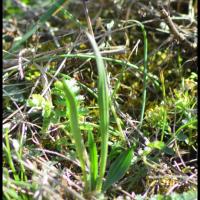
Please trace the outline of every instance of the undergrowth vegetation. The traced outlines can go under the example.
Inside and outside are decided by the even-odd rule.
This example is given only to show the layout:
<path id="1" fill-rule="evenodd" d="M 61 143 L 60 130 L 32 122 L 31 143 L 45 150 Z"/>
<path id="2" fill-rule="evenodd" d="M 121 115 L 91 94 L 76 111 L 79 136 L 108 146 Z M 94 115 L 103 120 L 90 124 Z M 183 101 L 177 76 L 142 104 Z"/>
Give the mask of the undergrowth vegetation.
<path id="1" fill-rule="evenodd" d="M 3 4 L 3 136 L 3 198 L 24 200 L 33 199 L 46 199 L 50 200 L 75 199 L 83 200 L 88 199 L 124 199 L 128 200 L 159 199 L 175 200 L 182 199 L 193 200 L 197 199 L 197 58 L 196 51 L 197 29 L 197 0 L 165 2 L 153 1 L 133 1 L 117 0 L 113 1 L 57 0 L 34 1 L 30 0 L 5 0 Z"/>

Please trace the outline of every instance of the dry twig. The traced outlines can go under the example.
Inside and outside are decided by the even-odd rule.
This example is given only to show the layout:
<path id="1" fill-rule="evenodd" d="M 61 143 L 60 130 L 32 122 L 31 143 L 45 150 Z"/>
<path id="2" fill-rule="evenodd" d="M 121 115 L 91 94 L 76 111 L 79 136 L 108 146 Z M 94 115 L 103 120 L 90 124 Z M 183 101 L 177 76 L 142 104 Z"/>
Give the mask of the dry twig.
<path id="1" fill-rule="evenodd" d="M 171 31 L 175 37 L 181 44 L 187 48 L 189 48 L 191 50 L 196 50 L 197 48 L 197 44 L 195 43 L 196 42 L 192 43 L 181 33 L 180 32 L 172 20 L 169 14 L 164 7 L 161 7 L 160 10 L 161 17 L 163 18 L 169 27 Z"/>

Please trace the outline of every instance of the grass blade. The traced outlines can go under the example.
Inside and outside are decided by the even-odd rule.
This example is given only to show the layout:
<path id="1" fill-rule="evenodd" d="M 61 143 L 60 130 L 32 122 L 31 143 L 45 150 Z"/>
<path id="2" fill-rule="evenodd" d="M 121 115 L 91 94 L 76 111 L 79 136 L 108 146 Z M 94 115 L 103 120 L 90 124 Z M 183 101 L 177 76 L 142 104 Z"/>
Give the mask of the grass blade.
<path id="1" fill-rule="evenodd" d="M 105 191 L 114 183 L 123 177 L 123 176 L 127 171 L 131 163 L 133 153 L 133 149 L 130 149 L 126 151 L 121 153 L 111 165 L 106 180 L 103 185 L 103 191 Z"/>
<path id="2" fill-rule="evenodd" d="M 91 131 L 89 131 L 88 136 L 89 150 L 90 166 L 90 177 L 91 189 L 92 191 L 96 189 L 96 184 L 98 173 L 98 158 L 96 144 L 94 140 L 94 139 L 93 135 Z"/>
<path id="3" fill-rule="evenodd" d="M 143 122 L 145 109 L 146 103 L 146 98 L 147 82 L 148 66 L 148 45 L 147 36 L 144 26 L 141 22 L 134 20 L 141 28 L 143 34 L 144 46 L 144 62 L 143 66 L 144 64 L 143 79 L 143 88 L 142 101 L 142 105 L 140 119 L 140 125 L 141 127 Z"/>
<path id="4" fill-rule="evenodd" d="M 67 108 L 69 108 L 69 117 L 71 130 L 73 137 L 73 138 L 75 141 L 75 145 L 79 160 L 80 160 L 80 162 L 83 174 L 83 178 L 86 185 L 87 184 L 86 165 L 89 165 L 88 157 L 84 144 L 81 134 L 78 121 L 78 111 L 75 96 L 74 92 L 69 88 L 67 81 L 63 79 L 62 83 L 63 85 L 64 92 L 66 97 Z"/>
<path id="5" fill-rule="evenodd" d="M 146 98 L 147 82 L 148 66 L 148 44 L 147 35 L 143 24 L 140 22 L 136 20 L 129 20 L 129 22 L 134 22 L 138 25 L 139 25 L 141 29 L 143 34 L 144 46 L 144 52 L 143 59 L 144 57 L 144 62 L 143 66 L 144 64 L 143 77 L 143 88 L 142 101 L 142 105 L 140 119 L 140 127 L 141 127 L 143 122 L 145 109 L 146 103 Z"/>
<path id="6" fill-rule="evenodd" d="M 13 174 L 14 178 L 14 179 L 18 181 L 19 179 L 19 175 L 18 177 L 17 172 L 12 158 L 12 154 L 10 146 L 9 137 L 9 131 L 7 127 L 5 130 L 5 137 L 4 135 L 5 139 L 5 145 L 3 145 L 4 153 L 5 151 L 6 155 L 7 161 Z"/>
<path id="7" fill-rule="evenodd" d="M 90 34 L 86 32 L 86 33 L 91 44 L 93 48 L 95 56 L 96 56 L 96 60 L 98 71 L 99 78 L 98 81 L 98 100 L 100 119 L 100 124 L 101 144 L 101 148 L 100 163 L 99 176 L 99 180 L 97 184 L 97 190 L 101 192 L 103 178 L 105 173 L 107 159 L 108 145 L 108 140 L 109 134 L 108 136 L 109 118 L 109 94 L 108 89 L 106 72 L 104 63 L 97 45 L 95 39 Z"/>

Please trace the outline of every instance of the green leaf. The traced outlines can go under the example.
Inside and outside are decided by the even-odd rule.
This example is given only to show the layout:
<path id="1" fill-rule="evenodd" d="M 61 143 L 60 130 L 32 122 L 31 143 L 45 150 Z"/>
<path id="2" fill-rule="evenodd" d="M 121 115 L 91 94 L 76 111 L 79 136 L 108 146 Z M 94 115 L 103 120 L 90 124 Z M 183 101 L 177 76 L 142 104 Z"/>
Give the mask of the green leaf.
<path id="1" fill-rule="evenodd" d="M 51 114 L 52 108 L 52 106 L 50 102 L 48 101 L 46 101 L 43 108 L 42 116 L 45 118 L 49 118 Z"/>
<path id="2" fill-rule="evenodd" d="M 21 199 L 15 190 L 11 188 L 6 188 L 6 190 L 4 190 L 5 193 L 10 196 L 10 199 L 13 199 L 11 198 L 16 199 Z"/>
<path id="3" fill-rule="evenodd" d="M 148 146 L 152 148 L 155 148 L 161 150 L 167 145 L 163 144 L 165 143 L 161 141 L 155 141 L 148 144 Z"/>
<path id="4" fill-rule="evenodd" d="M 135 196 L 135 200 L 144 200 L 144 199 L 141 194 L 139 194 Z"/>
<path id="5" fill-rule="evenodd" d="M 89 162 L 88 155 L 86 151 L 84 143 L 80 130 L 78 119 L 78 114 L 77 101 L 75 97 L 75 93 L 73 91 L 71 87 L 69 87 L 69 81 L 68 81 L 64 79 L 62 81 L 64 93 L 65 93 L 66 104 L 68 109 L 69 109 L 69 118 L 71 130 L 72 135 L 75 142 L 76 150 L 78 157 L 79 158 L 83 174 L 83 178 L 86 185 L 87 184 L 86 167 L 87 166 Z"/>
<path id="6" fill-rule="evenodd" d="M 39 94 L 32 94 L 32 98 L 27 101 L 28 106 L 33 107 L 42 108 L 45 103 L 45 100 L 43 96 Z"/>
<path id="7" fill-rule="evenodd" d="M 184 141 L 188 138 L 187 135 L 185 135 L 182 131 L 180 132 L 176 135 L 176 139 L 179 141 Z"/>
<path id="8" fill-rule="evenodd" d="M 24 92 L 25 93 L 27 92 L 26 88 L 20 88 L 19 86 L 12 84 L 14 85 L 4 86 L 3 89 L 3 95 L 4 97 L 8 97 L 13 100 L 17 102 L 23 102 L 25 98 L 24 96 Z"/>
<path id="9" fill-rule="evenodd" d="M 189 190 L 191 191 L 184 192 L 180 194 L 175 192 L 171 193 L 173 194 L 168 195 L 164 195 L 158 194 L 151 197 L 150 200 L 197 200 L 197 191 L 195 190 Z M 136 200 L 142 200 L 145 198 L 140 197 L 142 198 L 136 198 Z"/>
<path id="10" fill-rule="evenodd" d="M 175 153 L 173 149 L 168 147 L 169 146 L 165 146 L 162 150 L 163 152 L 169 155 L 174 155 Z"/>
<path id="11" fill-rule="evenodd" d="M 158 149 L 162 151 L 167 154 L 172 155 L 174 155 L 174 153 L 173 149 L 168 147 L 164 142 L 160 141 L 155 141 L 150 143 L 149 142 L 148 147 Z"/>
<path id="12" fill-rule="evenodd" d="M 173 200 L 197 200 L 197 191 L 195 190 L 196 191 L 193 190 L 189 190 L 191 191 L 184 192 L 181 194 L 176 193 L 172 193 L 171 198 Z"/>
<path id="13" fill-rule="evenodd" d="M 98 173 L 98 158 L 96 144 L 94 140 L 94 139 L 93 135 L 91 131 L 89 131 L 88 134 L 89 151 L 90 167 L 90 178 L 91 186 L 91 190 L 95 190 L 96 186 L 96 184 Z"/>
<path id="14" fill-rule="evenodd" d="M 103 185 L 103 191 L 105 191 L 114 183 L 121 179 L 123 176 L 127 171 L 131 163 L 132 158 L 133 154 L 133 149 L 129 149 L 129 150 L 122 152 L 111 165 L 109 170 L 108 175 L 106 178 L 106 180 Z"/>
<path id="15" fill-rule="evenodd" d="M 94 54 L 95 54 L 98 72 L 98 98 L 99 112 L 100 124 L 101 144 L 100 167 L 99 172 L 99 180 L 97 184 L 97 191 L 101 191 L 103 179 L 105 172 L 107 159 L 108 145 L 108 140 L 109 136 L 108 132 L 109 126 L 109 101 L 110 97 L 109 96 L 108 83 L 106 69 L 103 60 L 96 42 L 93 36 L 86 32 L 88 38 L 93 48 Z"/>

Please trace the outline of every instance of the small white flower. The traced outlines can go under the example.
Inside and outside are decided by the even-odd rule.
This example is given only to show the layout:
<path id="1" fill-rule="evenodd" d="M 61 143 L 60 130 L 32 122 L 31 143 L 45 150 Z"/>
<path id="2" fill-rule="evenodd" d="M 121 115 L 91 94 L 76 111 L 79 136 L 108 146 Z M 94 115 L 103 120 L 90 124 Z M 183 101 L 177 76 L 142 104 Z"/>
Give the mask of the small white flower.
<path id="1" fill-rule="evenodd" d="M 83 95 L 78 95 L 77 98 L 77 100 L 82 101 L 85 99 Z"/>
<path id="2" fill-rule="evenodd" d="M 166 103 L 163 101 L 161 101 L 160 105 L 164 105 Z"/>
<path id="3" fill-rule="evenodd" d="M 133 155 L 131 162 L 134 163 L 137 161 L 137 156 Z"/>
<path id="4" fill-rule="evenodd" d="M 141 155 L 143 154 L 143 150 L 141 148 L 138 150 L 138 154 Z"/>
<path id="5" fill-rule="evenodd" d="M 12 139 L 12 143 L 14 148 L 16 152 L 18 152 L 20 147 L 18 140 L 14 139 Z"/>
<path id="6" fill-rule="evenodd" d="M 144 151 L 149 152 L 151 152 L 151 148 L 146 146 L 144 149 Z"/>
<path id="7" fill-rule="evenodd" d="M 73 92 L 76 93 L 79 91 L 79 87 L 77 85 L 77 81 L 73 78 L 69 80 L 66 80 L 66 82 L 69 88 L 72 89 Z"/>
<path id="8" fill-rule="evenodd" d="M 145 137 L 144 139 L 145 141 L 145 145 L 147 145 L 151 142 L 148 140 L 149 139 Z"/>
<path id="9" fill-rule="evenodd" d="M 73 78 L 69 79 L 71 80 L 66 80 L 67 83 L 70 88 L 75 86 L 76 84 L 76 80 Z"/>

